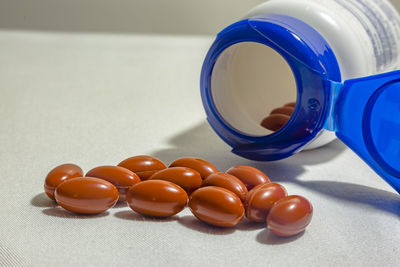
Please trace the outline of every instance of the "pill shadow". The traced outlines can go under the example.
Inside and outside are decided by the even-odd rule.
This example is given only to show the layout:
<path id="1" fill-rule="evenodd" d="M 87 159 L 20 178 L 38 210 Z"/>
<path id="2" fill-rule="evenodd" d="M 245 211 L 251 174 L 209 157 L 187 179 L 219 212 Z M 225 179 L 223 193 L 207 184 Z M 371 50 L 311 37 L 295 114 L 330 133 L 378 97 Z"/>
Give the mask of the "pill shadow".
<path id="1" fill-rule="evenodd" d="M 124 211 L 120 211 L 115 213 L 114 216 L 115 217 L 120 219 L 133 221 L 152 222 L 159 223 L 166 222 L 177 221 L 179 217 L 175 216 L 174 216 L 163 218 L 154 217 L 146 216 L 139 214 L 131 210 L 126 210 Z"/>
<path id="2" fill-rule="evenodd" d="M 245 218 L 243 218 L 241 222 L 236 226 L 236 229 L 240 231 L 251 231 L 263 229 L 266 227 L 266 223 L 264 222 L 259 223 L 251 221 Z"/>
<path id="3" fill-rule="evenodd" d="M 303 231 L 300 233 L 294 236 L 288 237 L 282 237 L 275 235 L 268 230 L 269 229 L 264 229 L 257 234 L 256 239 L 257 242 L 262 244 L 271 245 L 281 245 L 293 242 L 300 238 L 304 235 L 305 231 Z"/>
<path id="4" fill-rule="evenodd" d="M 42 210 L 42 213 L 49 216 L 57 217 L 62 218 L 81 219 L 94 219 L 104 217 L 109 215 L 109 212 L 107 211 L 104 212 L 99 214 L 92 214 L 94 215 L 88 214 L 82 215 L 73 213 L 66 210 L 60 207 L 56 207 L 52 208 L 49 208 Z"/>
<path id="5" fill-rule="evenodd" d="M 30 204 L 36 207 L 56 207 L 57 205 L 57 203 L 53 200 L 48 197 L 47 196 L 45 193 L 42 193 L 38 194 L 32 198 Z"/>
<path id="6" fill-rule="evenodd" d="M 177 222 L 181 225 L 185 227 L 196 231 L 202 233 L 212 235 L 226 235 L 234 233 L 236 229 L 233 227 L 218 227 L 207 224 L 199 220 L 195 217 L 190 215 L 186 215 L 178 218 Z"/>
<path id="7" fill-rule="evenodd" d="M 120 201 L 116 203 L 113 208 L 117 209 L 124 208 L 128 206 L 126 201 Z"/>

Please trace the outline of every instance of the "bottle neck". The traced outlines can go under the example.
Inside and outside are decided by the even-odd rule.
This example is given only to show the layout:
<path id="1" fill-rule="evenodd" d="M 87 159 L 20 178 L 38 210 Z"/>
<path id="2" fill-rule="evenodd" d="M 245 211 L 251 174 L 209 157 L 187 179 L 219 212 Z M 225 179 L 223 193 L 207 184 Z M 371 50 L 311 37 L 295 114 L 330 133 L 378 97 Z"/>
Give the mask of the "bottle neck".
<path id="1" fill-rule="evenodd" d="M 234 152 L 245 157 L 258 160 L 272 160 L 287 157 L 295 153 L 315 138 L 322 129 L 326 115 L 329 98 L 329 94 L 324 87 L 324 80 L 341 81 L 339 66 L 333 53 L 328 44 L 319 33 L 303 22 L 291 17 L 279 15 L 267 15 L 241 21 L 230 26 L 219 34 L 208 54 L 203 65 L 201 84 L 203 103 L 207 113 L 209 122 L 218 134 L 232 147 Z M 288 102 L 297 101 L 297 104 L 293 114 L 283 128 L 275 132 L 271 132 L 265 129 L 260 125 L 264 117 L 268 115 L 268 103 L 275 104 L 275 108 Z M 281 87 L 282 89 L 271 88 L 272 81 L 279 75 L 279 70 L 284 70 L 280 77 L 286 79 L 282 83 L 292 88 Z M 282 98 L 271 97 L 274 92 Z M 292 99 L 283 98 L 292 93 Z M 271 58 L 275 58 L 273 64 L 266 64 L 271 62 Z M 283 85 L 275 82 L 274 86 Z"/>

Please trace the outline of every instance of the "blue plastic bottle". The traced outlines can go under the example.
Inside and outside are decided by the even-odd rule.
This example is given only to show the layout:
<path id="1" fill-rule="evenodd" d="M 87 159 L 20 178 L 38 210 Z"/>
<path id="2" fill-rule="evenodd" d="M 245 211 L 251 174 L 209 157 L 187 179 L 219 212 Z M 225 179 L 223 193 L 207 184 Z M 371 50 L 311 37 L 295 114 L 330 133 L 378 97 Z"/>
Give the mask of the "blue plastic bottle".
<path id="1" fill-rule="evenodd" d="M 318 4 L 329 0 L 314 1 L 283 0 L 279 2 L 273 0 L 253 10 L 247 18 L 231 25 L 218 34 L 205 59 L 201 76 L 201 95 L 209 123 L 220 137 L 232 147 L 232 152 L 245 158 L 261 161 L 277 160 L 288 157 L 310 146 L 315 147 L 331 142 L 333 133 L 357 154 L 400 194 L 400 71 L 394 71 L 400 64 L 400 16 L 388 2 L 372 0 L 330 0 L 332 7 Z M 296 107 L 289 121 L 278 131 L 272 133 L 259 125 L 269 107 L 278 107 L 291 99 L 296 101 Z M 341 8 L 345 16 L 352 17 L 346 28 L 339 16 L 332 17 L 332 10 L 336 11 Z M 368 16 L 367 11 L 379 7 L 381 18 Z M 282 4 L 286 5 L 286 14 L 276 14 Z M 353 30 L 365 29 L 365 33 L 349 36 Z M 280 69 L 290 72 L 279 76 Z M 343 28 L 343 40 L 337 39 Z M 280 84 L 285 84 L 285 88 L 275 88 Z M 294 88 L 286 88 L 292 83 Z M 267 93 L 276 90 L 275 94 Z M 379 32 L 379 37 L 373 32 Z"/>

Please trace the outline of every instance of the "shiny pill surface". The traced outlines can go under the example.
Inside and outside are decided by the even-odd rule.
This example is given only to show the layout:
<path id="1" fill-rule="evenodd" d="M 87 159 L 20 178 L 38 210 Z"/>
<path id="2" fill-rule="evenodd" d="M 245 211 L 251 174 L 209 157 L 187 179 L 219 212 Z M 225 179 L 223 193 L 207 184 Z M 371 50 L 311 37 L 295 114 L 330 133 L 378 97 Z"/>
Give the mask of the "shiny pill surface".
<path id="1" fill-rule="evenodd" d="M 180 186 L 189 194 L 198 188 L 202 185 L 202 179 L 199 173 L 192 169 L 184 167 L 171 167 L 157 172 L 150 177 L 149 180 L 162 180 L 169 181 Z"/>
<path id="2" fill-rule="evenodd" d="M 119 163 L 118 166 L 120 166 L 128 169 L 135 173 L 139 176 L 141 180 L 146 180 L 151 177 L 154 173 L 158 171 L 166 168 L 166 165 L 160 160 L 154 157 L 145 155 L 139 155 L 141 156 L 136 156 L 128 158 Z"/>
<path id="3" fill-rule="evenodd" d="M 266 174 L 260 170 L 256 168 L 250 166 L 246 166 L 245 165 L 241 166 L 235 166 L 227 170 L 226 173 L 230 174 L 236 177 L 241 180 L 249 191 L 256 186 L 260 184 L 268 183 L 271 181 L 270 180 Z"/>
<path id="4" fill-rule="evenodd" d="M 206 186 L 198 189 L 191 194 L 189 198 L 189 207 L 194 216 L 196 216 L 199 220 L 212 225 L 222 227 L 232 227 L 239 223 L 244 215 L 244 208 L 239 196 L 224 188 L 212 186 Z"/>
<path id="5" fill-rule="evenodd" d="M 55 198 L 58 204 L 65 209 L 80 214 L 95 214 L 103 212 L 115 205 L 118 200 L 118 189 L 111 183 L 102 179 L 90 177 L 81 177 L 67 180 L 58 186 L 55 191 Z"/>
<path id="6" fill-rule="evenodd" d="M 227 173 L 218 172 L 210 175 L 203 181 L 202 186 L 202 187 L 209 186 L 215 186 L 224 188 L 234 193 L 240 198 L 242 202 L 245 200 L 246 196 L 248 193 L 248 191 L 246 187 L 241 180 L 232 175 Z"/>
<path id="7" fill-rule="evenodd" d="M 267 117 L 261 122 L 261 126 L 262 126 L 267 129 L 273 131 L 277 131 L 279 130 L 289 121 L 290 117 L 290 116 L 282 114 L 272 114 Z"/>
<path id="8" fill-rule="evenodd" d="M 118 166 L 101 166 L 94 168 L 87 172 L 85 176 L 90 177 L 94 177 L 102 179 L 107 181 L 111 183 L 118 189 L 119 195 L 119 201 L 125 201 L 126 197 L 126 194 L 130 187 L 137 183 L 141 181 L 138 175 L 131 171 L 125 168 Z"/>
<path id="9" fill-rule="evenodd" d="M 291 107 L 295 108 L 297 104 L 296 102 L 291 102 L 284 105 L 286 107 Z"/>
<path id="10" fill-rule="evenodd" d="M 81 168 L 78 166 L 74 164 L 64 164 L 56 167 L 51 170 L 48 174 L 45 180 L 44 186 L 44 190 L 46 194 L 49 198 L 54 199 L 54 192 L 57 186 L 61 184 L 63 182 L 69 179 L 83 176 L 83 172 Z"/>
<path id="11" fill-rule="evenodd" d="M 279 107 L 281 108 L 277 108 L 271 111 L 270 115 L 277 114 L 281 114 L 291 116 L 293 114 L 294 110 L 294 108 L 292 107 Z"/>
<path id="12" fill-rule="evenodd" d="M 218 170 L 215 166 L 208 162 L 202 159 L 194 157 L 183 157 L 185 158 L 180 158 L 172 162 L 169 166 L 170 167 L 185 167 L 193 169 L 200 173 L 200 174 L 203 180 L 204 179 L 213 173 L 218 172 Z"/>
<path id="13" fill-rule="evenodd" d="M 275 204 L 271 209 L 267 218 L 267 226 L 270 231 L 275 234 L 279 236 L 292 236 L 304 231 L 311 221 L 313 213 L 313 208 L 310 202 L 305 198 L 301 196 L 293 195 L 284 198 L 275 203 Z"/>
<path id="14" fill-rule="evenodd" d="M 285 188 L 281 185 L 276 183 L 267 183 L 265 184 L 259 185 L 252 189 L 247 196 L 245 201 L 246 217 L 248 219 L 255 222 L 265 222 L 268 214 L 275 203 L 279 200 L 287 196 L 287 192 Z"/>
<path id="15" fill-rule="evenodd" d="M 158 217 L 166 217 L 174 215 L 181 211 L 186 206 L 188 197 L 184 189 L 177 185 L 171 182 L 162 180 L 148 180 L 139 183 L 131 187 L 128 192 L 126 200 L 132 210 L 138 213 L 149 216 Z"/>

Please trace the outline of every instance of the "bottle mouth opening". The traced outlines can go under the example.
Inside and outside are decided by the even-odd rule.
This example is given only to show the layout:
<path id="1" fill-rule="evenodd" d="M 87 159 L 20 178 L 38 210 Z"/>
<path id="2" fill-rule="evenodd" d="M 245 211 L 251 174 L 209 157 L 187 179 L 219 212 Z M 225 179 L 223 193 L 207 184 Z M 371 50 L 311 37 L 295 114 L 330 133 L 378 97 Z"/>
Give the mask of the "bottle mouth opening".
<path id="1" fill-rule="evenodd" d="M 296 80 L 292 70 L 286 59 L 275 50 L 267 45 L 255 42 L 246 41 L 231 45 L 222 52 L 218 57 L 213 68 L 211 75 L 211 83 L 210 90 L 212 99 L 218 112 L 225 121 L 230 127 L 244 135 L 254 137 L 261 137 L 270 135 L 281 129 L 290 119 L 296 106 L 297 92 Z"/>

